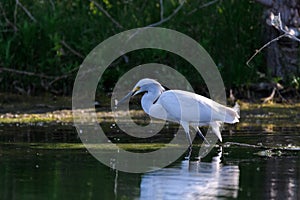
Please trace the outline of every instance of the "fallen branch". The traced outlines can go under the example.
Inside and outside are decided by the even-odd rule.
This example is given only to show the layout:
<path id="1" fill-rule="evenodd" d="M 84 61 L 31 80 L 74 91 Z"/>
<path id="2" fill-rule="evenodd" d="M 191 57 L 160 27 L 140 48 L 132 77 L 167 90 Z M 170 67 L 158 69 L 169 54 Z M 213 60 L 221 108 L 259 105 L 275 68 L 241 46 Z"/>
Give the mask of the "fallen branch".
<path id="1" fill-rule="evenodd" d="M 254 148 L 263 149 L 271 151 L 275 151 L 279 150 L 284 151 L 300 151 L 300 147 L 298 146 L 287 145 L 286 147 L 284 146 L 267 146 L 262 144 L 256 145 L 249 144 L 245 143 L 231 142 L 227 142 L 223 144 L 224 147 L 233 146 L 249 147 Z M 276 155 L 275 153 L 274 155 Z"/>
<path id="2" fill-rule="evenodd" d="M 262 99 L 263 100 L 263 104 L 273 100 L 275 96 L 275 95 L 277 91 L 278 96 L 280 97 L 283 102 L 287 102 L 287 100 L 283 97 L 278 89 L 279 88 L 274 87 L 271 94 L 269 94 L 271 95 L 267 97 Z"/>
<path id="3" fill-rule="evenodd" d="M 273 100 L 274 96 L 275 96 L 276 88 L 274 87 L 270 96 L 263 99 L 262 98 L 264 104 L 265 103 L 266 103 Z"/>

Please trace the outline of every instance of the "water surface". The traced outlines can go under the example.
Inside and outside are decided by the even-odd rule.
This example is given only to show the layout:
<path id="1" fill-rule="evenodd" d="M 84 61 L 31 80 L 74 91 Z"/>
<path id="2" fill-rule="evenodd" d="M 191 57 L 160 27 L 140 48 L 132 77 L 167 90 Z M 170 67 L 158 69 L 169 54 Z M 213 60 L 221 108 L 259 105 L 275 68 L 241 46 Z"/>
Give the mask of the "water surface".
<path id="1" fill-rule="evenodd" d="M 230 131 L 224 131 L 224 141 L 222 145 L 218 145 L 202 160 L 196 159 L 200 146 L 194 145 L 191 162 L 185 159 L 186 153 L 175 162 L 164 169 L 142 174 L 129 174 L 112 169 L 102 164 L 89 154 L 86 149 L 82 147 L 74 127 L 69 124 L 44 123 L 40 124 L 0 124 L 0 199 L 118 199 L 236 199 L 300 199 L 300 155 L 298 149 L 300 145 L 300 132 L 295 128 L 273 128 L 272 132 L 266 133 L 265 126 L 245 127 L 237 127 Z M 111 141 L 118 140 L 127 142 L 121 135 L 116 133 L 109 133 Z M 173 129 L 170 129 L 168 133 L 163 133 L 171 138 Z M 159 136 L 150 142 L 160 142 Z M 111 128 L 111 123 L 106 125 Z"/>

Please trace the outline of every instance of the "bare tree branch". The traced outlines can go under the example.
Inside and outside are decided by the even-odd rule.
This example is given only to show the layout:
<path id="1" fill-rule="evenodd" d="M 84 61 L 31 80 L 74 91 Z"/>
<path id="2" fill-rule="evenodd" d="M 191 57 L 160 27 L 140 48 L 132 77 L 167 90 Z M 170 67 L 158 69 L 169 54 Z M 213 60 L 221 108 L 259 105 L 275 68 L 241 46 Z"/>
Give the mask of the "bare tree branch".
<path id="1" fill-rule="evenodd" d="M 211 1 L 201 5 L 201 6 L 198 7 L 193 9 L 193 10 L 188 13 L 188 15 L 190 15 L 194 13 L 198 10 L 209 6 L 214 4 L 220 1 L 221 0 L 215 0 Z"/>
<path id="2" fill-rule="evenodd" d="M 118 28 L 123 29 L 123 26 L 114 19 L 101 5 L 93 0 L 90 0 L 90 2 L 94 3 L 96 7 L 108 17 Z"/>
<path id="3" fill-rule="evenodd" d="M 53 1 L 54 0 L 49 0 L 50 3 L 52 7 L 52 10 L 55 11 L 55 5 Z"/>
<path id="4" fill-rule="evenodd" d="M 70 76 L 75 72 L 78 71 L 79 67 L 77 67 L 73 69 L 68 72 L 67 73 L 60 76 L 58 76 L 49 83 L 48 86 L 50 86 L 54 83 L 62 79 L 68 78 Z"/>
<path id="5" fill-rule="evenodd" d="M 30 76 L 34 76 L 36 77 L 48 79 L 52 79 L 56 77 L 52 76 L 50 76 L 42 74 L 31 72 L 19 70 L 8 68 L 4 67 L 0 67 L 0 72 L 3 71 L 14 73 L 19 74 Z"/>
<path id="6" fill-rule="evenodd" d="M 14 24 L 17 24 L 17 12 L 18 8 L 17 10 L 18 6 L 17 0 L 16 1 L 14 11 Z"/>
<path id="7" fill-rule="evenodd" d="M 0 67 L 0 74 L 2 70 L 3 71 L 10 72 L 12 73 L 24 75 L 29 76 L 34 76 L 42 79 L 43 80 L 44 80 L 42 85 L 44 89 L 48 90 L 51 85 L 60 80 L 70 77 L 74 72 L 78 71 L 79 67 L 77 67 L 60 76 L 51 76 L 43 74 L 31 72 L 20 70 L 13 69 L 4 67 Z M 45 82 L 45 79 L 49 80 L 51 82 Z"/>
<path id="8" fill-rule="evenodd" d="M 183 6 L 185 2 L 185 0 L 181 1 L 179 6 L 174 10 L 172 14 L 165 18 L 164 18 L 157 22 L 149 25 L 146 27 L 153 27 L 158 26 L 168 21 L 173 17 L 180 11 Z"/>
<path id="9" fill-rule="evenodd" d="M 254 0 L 257 1 L 259 3 L 260 3 L 265 6 L 269 6 L 268 7 L 272 6 L 273 2 L 273 0 Z"/>
<path id="10" fill-rule="evenodd" d="M 275 38 L 264 45 L 254 53 L 246 63 L 249 66 L 250 61 L 259 53 L 265 48 L 269 46 L 272 43 L 279 40 L 280 39 L 284 37 L 286 37 L 294 40 L 300 42 L 300 39 L 295 36 L 299 33 L 296 33 L 294 30 L 290 29 L 287 27 L 284 28 L 282 24 L 280 13 L 276 16 L 272 13 L 271 12 L 270 20 L 271 20 L 270 24 L 277 29 L 282 32 L 283 32 L 283 34 Z"/>
<path id="11" fill-rule="evenodd" d="M 288 35 L 284 34 L 282 35 L 281 35 L 275 38 L 262 46 L 260 49 L 256 50 L 256 51 L 250 58 L 246 63 L 249 67 L 250 66 L 249 64 L 255 56 L 259 53 L 265 48 L 267 47 L 272 43 L 279 40 L 280 39 L 284 37 L 288 37 L 286 36 Z"/>
<path id="12" fill-rule="evenodd" d="M 164 16 L 163 18 L 164 14 L 164 11 L 163 0 L 160 0 L 160 19 L 163 20 Z"/>
<path id="13" fill-rule="evenodd" d="M 14 32 L 17 32 L 18 30 L 18 29 L 14 23 L 13 23 L 7 18 L 6 13 L 2 5 L 2 3 L 0 3 L 0 7 L 1 13 L 4 18 L 4 19 L 8 26 L 12 27 Z M 9 32 L 8 28 L 7 30 L 3 30 L 0 32 Z"/>

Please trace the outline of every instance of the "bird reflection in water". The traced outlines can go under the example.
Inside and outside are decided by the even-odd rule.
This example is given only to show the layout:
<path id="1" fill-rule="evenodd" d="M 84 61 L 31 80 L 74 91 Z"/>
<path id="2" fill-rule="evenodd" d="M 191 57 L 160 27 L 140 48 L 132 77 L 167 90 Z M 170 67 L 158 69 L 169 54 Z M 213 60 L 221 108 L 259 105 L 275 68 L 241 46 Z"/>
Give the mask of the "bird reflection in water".
<path id="1" fill-rule="evenodd" d="M 227 198 L 237 198 L 238 194 L 240 172 L 238 166 L 232 165 L 225 165 L 221 164 L 222 148 L 217 156 L 213 157 L 211 162 L 207 162 L 183 160 L 179 165 L 173 166 L 170 168 L 166 168 L 156 171 L 144 174 L 142 177 L 141 186 L 141 194 L 140 199 L 190 199 L 188 200 L 197 199 L 214 199 L 222 197 Z"/>

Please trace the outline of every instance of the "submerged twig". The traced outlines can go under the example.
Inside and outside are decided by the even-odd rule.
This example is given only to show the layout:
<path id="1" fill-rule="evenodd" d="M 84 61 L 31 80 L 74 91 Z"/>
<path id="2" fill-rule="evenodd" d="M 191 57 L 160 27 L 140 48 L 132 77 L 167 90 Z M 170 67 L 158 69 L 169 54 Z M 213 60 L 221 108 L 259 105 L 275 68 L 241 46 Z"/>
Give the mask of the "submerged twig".
<path id="1" fill-rule="evenodd" d="M 233 142 L 227 142 L 223 145 L 226 146 L 230 145 L 241 146 L 245 147 L 260 148 L 264 148 L 260 145 L 255 145 L 243 143 Z"/>
<path id="2" fill-rule="evenodd" d="M 279 151 L 277 150 L 284 151 L 300 151 L 300 147 L 299 146 L 295 146 L 288 144 L 290 145 L 284 146 L 266 146 L 262 144 L 258 145 L 254 145 L 245 143 L 231 142 L 227 142 L 223 144 L 224 147 L 233 145 L 238 146 L 244 147 L 248 147 L 260 149 L 263 149 L 271 151 Z"/>

